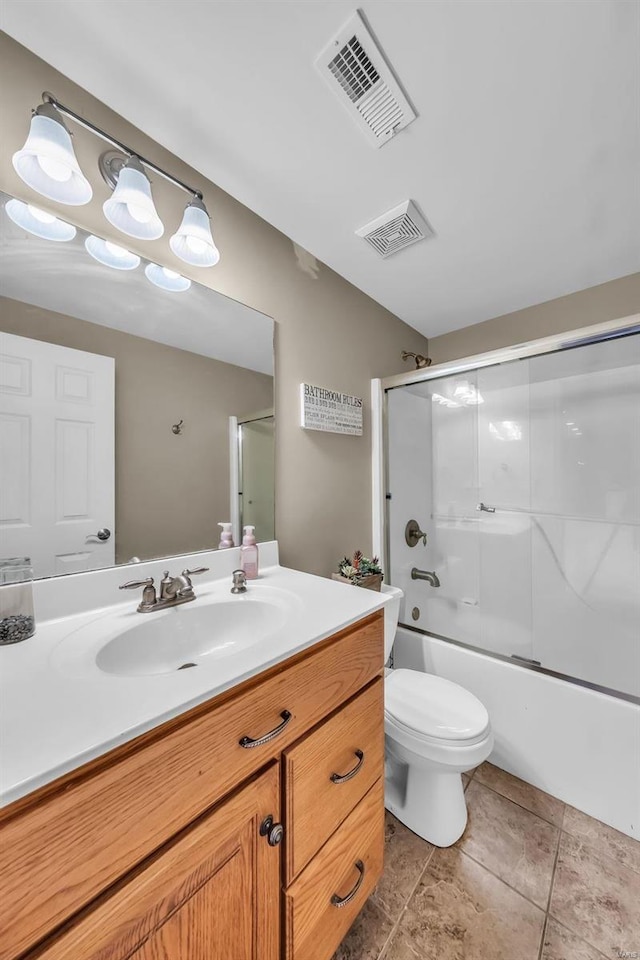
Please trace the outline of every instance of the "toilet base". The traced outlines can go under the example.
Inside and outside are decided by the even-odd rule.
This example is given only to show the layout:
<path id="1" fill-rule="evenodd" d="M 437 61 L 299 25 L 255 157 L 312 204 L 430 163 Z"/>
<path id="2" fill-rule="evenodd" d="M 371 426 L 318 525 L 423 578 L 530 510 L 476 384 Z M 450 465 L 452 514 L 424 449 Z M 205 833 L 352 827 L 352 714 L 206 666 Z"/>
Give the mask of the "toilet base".
<path id="1" fill-rule="evenodd" d="M 467 811 L 462 780 L 460 772 L 405 764 L 388 756 L 385 765 L 385 806 L 399 820 L 416 834 L 438 847 L 449 847 L 462 836 L 467 823 Z"/>

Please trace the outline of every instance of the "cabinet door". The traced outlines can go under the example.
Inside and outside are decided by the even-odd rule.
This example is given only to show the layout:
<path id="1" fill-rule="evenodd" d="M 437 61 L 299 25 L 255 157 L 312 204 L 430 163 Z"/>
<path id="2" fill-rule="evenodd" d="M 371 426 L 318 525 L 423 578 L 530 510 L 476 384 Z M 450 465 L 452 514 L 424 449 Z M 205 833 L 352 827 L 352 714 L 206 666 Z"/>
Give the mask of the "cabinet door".
<path id="1" fill-rule="evenodd" d="M 279 819 L 279 768 L 275 764 L 161 850 L 150 863 L 144 865 L 110 897 L 85 915 L 36 956 L 42 960 L 215 960 L 278 960 L 280 949 L 280 848 L 270 846 L 266 836 L 260 835 L 260 826 L 267 815 Z"/>

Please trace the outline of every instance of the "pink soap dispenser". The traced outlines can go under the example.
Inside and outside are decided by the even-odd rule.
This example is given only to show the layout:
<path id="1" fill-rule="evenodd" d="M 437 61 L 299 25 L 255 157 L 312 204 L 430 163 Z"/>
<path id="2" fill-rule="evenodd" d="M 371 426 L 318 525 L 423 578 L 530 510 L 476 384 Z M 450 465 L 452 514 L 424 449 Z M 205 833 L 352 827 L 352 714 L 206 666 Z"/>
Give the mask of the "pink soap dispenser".
<path id="1" fill-rule="evenodd" d="M 255 537 L 255 526 L 248 525 L 244 527 L 244 533 L 242 543 L 240 550 L 240 566 L 248 580 L 255 579 L 258 577 L 258 548 Z"/>

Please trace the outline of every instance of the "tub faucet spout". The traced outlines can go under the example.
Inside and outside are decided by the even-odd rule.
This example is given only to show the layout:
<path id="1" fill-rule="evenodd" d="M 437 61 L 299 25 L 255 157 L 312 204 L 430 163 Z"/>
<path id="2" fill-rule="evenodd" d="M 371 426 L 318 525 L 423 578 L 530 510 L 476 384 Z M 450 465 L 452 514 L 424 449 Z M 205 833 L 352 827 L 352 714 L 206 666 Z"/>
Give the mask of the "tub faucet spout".
<path id="1" fill-rule="evenodd" d="M 435 571 L 424 571 L 414 567 L 411 571 L 411 580 L 425 580 L 434 588 L 440 587 L 440 581 Z"/>

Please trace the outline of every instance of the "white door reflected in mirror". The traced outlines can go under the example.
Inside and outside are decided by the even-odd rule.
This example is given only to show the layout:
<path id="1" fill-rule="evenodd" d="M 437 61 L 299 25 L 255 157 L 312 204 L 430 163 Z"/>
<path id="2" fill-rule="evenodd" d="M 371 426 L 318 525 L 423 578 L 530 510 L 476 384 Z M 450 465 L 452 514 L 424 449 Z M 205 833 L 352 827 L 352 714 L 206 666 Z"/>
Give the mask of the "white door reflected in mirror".
<path id="1" fill-rule="evenodd" d="M 36 577 L 46 577 L 114 565 L 115 493 L 114 460 L 114 359 L 5 333 L 1 339 L 0 366 L 0 504 L 0 553 L 2 557 L 29 556 Z"/>

